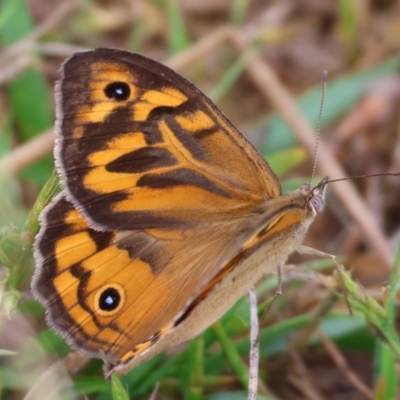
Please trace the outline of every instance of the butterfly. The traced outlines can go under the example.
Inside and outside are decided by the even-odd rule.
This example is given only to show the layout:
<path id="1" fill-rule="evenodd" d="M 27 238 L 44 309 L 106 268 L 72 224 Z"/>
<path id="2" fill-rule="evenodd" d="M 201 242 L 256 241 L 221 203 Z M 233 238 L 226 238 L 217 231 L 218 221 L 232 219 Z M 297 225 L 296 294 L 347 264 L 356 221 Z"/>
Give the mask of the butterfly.
<path id="1" fill-rule="evenodd" d="M 324 209 L 327 179 L 313 187 L 304 184 L 290 194 L 282 194 L 280 182 L 267 162 L 212 102 L 198 88 L 169 68 L 141 55 L 114 49 L 98 49 L 75 54 L 62 65 L 62 78 L 56 86 L 56 127 L 55 162 L 63 189 L 43 211 L 34 251 L 36 267 L 32 282 L 32 292 L 45 308 L 47 321 L 73 348 L 91 357 L 104 358 L 107 372 L 124 373 L 163 350 L 197 336 L 221 316 L 258 281 L 284 263 L 290 253 L 299 248 L 314 217 Z"/>

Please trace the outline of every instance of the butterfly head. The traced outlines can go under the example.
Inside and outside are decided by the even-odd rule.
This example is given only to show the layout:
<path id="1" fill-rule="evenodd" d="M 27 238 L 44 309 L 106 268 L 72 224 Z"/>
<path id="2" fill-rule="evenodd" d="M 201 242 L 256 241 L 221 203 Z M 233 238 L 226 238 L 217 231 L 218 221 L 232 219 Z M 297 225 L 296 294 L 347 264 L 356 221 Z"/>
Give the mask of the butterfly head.
<path id="1" fill-rule="evenodd" d="M 308 184 L 304 184 L 300 186 L 298 190 L 300 191 L 307 200 L 308 208 L 312 211 L 313 215 L 319 214 L 324 210 L 325 204 L 325 197 L 327 189 L 327 183 L 329 183 L 329 177 L 325 177 L 314 187 Z"/>

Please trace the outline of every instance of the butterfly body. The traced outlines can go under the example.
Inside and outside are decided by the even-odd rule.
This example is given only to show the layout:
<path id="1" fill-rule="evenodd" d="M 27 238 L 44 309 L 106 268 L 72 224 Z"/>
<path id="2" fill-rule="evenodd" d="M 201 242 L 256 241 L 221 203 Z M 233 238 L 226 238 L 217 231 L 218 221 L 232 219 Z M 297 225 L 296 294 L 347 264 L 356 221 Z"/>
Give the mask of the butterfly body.
<path id="1" fill-rule="evenodd" d="M 299 247 L 312 220 L 324 207 L 325 185 L 312 188 L 306 185 L 287 195 L 282 195 L 278 179 L 262 157 L 205 95 L 189 82 L 163 65 L 139 55 L 117 50 L 99 49 L 74 55 L 62 66 L 63 77 L 57 87 L 57 110 L 55 158 L 64 191 L 45 209 L 41 217 L 41 228 L 35 243 L 36 272 L 32 284 L 33 292 L 46 308 L 48 322 L 75 348 L 91 356 L 105 358 L 109 370 L 123 373 L 162 350 L 196 336 L 219 317 L 265 275 L 271 273 L 286 260 L 288 255 Z"/>

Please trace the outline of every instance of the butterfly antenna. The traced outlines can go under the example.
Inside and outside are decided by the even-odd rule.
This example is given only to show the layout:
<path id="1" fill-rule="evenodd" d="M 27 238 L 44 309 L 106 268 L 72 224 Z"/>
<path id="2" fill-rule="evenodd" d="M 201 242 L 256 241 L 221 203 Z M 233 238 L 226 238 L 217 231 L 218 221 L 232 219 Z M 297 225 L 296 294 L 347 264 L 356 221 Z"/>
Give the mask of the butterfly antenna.
<path id="1" fill-rule="evenodd" d="M 385 173 L 370 174 L 360 175 L 356 175 L 348 177 L 341 178 L 324 181 L 319 185 L 317 187 L 336 182 L 340 182 L 341 181 L 358 179 L 375 177 L 388 176 L 400 176 L 400 172 L 383 172 Z"/>
<path id="2" fill-rule="evenodd" d="M 314 153 L 314 161 L 310 182 L 310 186 L 312 186 L 312 182 L 314 178 L 316 170 L 318 151 L 321 130 L 322 112 L 323 110 L 326 93 L 327 81 L 327 74 L 328 76 L 327 70 L 324 70 L 323 75 L 323 79 L 322 94 L 319 112 L 317 128 L 317 132 L 316 143 Z"/>

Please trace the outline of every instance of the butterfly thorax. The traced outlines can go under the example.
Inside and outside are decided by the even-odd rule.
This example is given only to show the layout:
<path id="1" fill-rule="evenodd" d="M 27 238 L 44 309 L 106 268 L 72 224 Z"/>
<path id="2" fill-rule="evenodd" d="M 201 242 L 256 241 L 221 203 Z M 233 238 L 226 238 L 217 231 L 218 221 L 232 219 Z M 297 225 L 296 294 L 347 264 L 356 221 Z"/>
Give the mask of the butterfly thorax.
<path id="1" fill-rule="evenodd" d="M 284 232 L 287 237 L 288 233 L 294 235 L 298 235 L 301 233 L 303 237 L 315 216 L 323 210 L 325 202 L 326 185 L 324 185 L 326 178 L 314 188 L 307 184 L 303 184 L 296 190 L 287 194 L 271 199 L 267 200 L 258 207 L 257 214 L 252 222 L 246 221 L 253 226 L 248 227 L 254 232 L 246 243 L 244 247 L 249 248 L 264 241 L 277 237 Z"/>

